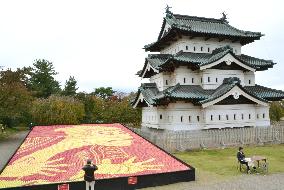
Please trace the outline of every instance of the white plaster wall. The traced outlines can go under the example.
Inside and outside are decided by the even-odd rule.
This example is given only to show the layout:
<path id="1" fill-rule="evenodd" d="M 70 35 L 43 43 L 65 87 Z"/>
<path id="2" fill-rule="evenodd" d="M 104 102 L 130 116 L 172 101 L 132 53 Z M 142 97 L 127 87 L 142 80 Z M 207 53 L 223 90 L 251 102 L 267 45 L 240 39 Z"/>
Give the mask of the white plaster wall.
<path id="1" fill-rule="evenodd" d="M 215 89 L 222 84 L 224 79 L 227 78 L 232 77 L 236 77 L 240 79 L 241 80 L 241 84 L 244 84 L 244 72 L 240 70 L 225 70 L 211 69 L 207 69 L 202 71 L 201 70 L 202 83 L 202 87 L 205 89 Z"/>
<path id="2" fill-rule="evenodd" d="M 180 83 L 182 85 L 200 85 L 201 83 L 200 79 L 201 79 L 199 71 L 193 71 L 185 66 L 181 66 L 177 68 L 176 68 L 174 72 L 172 73 L 173 85 L 177 85 L 175 84 Z"/>
<path id="3" fill-rule="evenodd" d="M 191 103 L 187 103 L 180 101 L 175 103 L 171 103 L 167 106 L 151 107 L 147 107 L 142 109 L 142 126 L 144 127 L 177 131 L 178 130 L 194 130 L 199 129 L 222 128 L 245 127 L 245 126 L 262 127 L 266 127 L 270 125 L 269 112 L 269 106 L 264 106 L 252 104 L 226 105 L 216 105 L 210 106 L 204 109 L 199 106 L 195 106 Z M 199 121 L 197 120 L 197 116 L 199 116 Z M 220 120 L 218 119 L 220 114 Z"/>
<path id="4" fill-rule="evenodd" d="M 255 73 L 250 71 L 248 72 L 244 72 L 244 82 L 245 86 L 255 86 Z"/>
<path id="5" fill-rule="evenodd" d="M 193 71 L 185 66 L 181 66 L 176 68 L 173 73 L 168 73 L 164 72 L 155 75 L 150 78 L 150 82 L 153 82 L 157 84 L 159 90 L 161 91 L 171 86 L 173 86 L 179 83 L 182 85 L 201 85 L 205 89 L 215 89 L 220 86 L 225 78 L 234 77 L 238 77 L 241 81 L 241 85 L 246 86 L 255 86 L 255 76 L 254 72 L 248 71 L 250 72 L 246 72 L 239 70 L 225 70 L 211 69 L 207 69 L 200 71 Z"/>
<path id="6" fill-rule="evenodd" d="M 157 87 L 159 90 L 160 91 L 164 90 L 163 89 L 163 73 L 160 73 L 156 74 L 151 77 L 149 78 L 151 79 L 149 79 L 151 83 L 156 83 Z"/>
<path id="7" fill-rule="evenodd" d="M 242 85 L 255 85 L 255 77 L 253 72 L 244 72 L 240 70 L 224 70 L 212 69 L 208 69 L 201 71 L 193 71 L 185 66 L 181 66 L 177 68 L 176 68 L 174 72 L 171 74 L 170 73 L 164 74 L 164 79 L 163 77 L 164 84 L 165 84 L 166 77 L 169 82 L 168 81 L 169 86 L 164 86 L 164 89 L 170 86 L 177 85 L 175 84 L 180 83 L 182 85 L 200 85 L 205 89 L 215 89 L 220 86 L 225 78 L 234 77 L 236 77 L 240 79 Z M 249 84 L 249 79 L 251 83 Z M 208 79 L 209 77 L 210 81 Z"/>
<path id="8" fill-rule="evenodd" d="M 235 127 L 254 126 L 256 125 L 255 110 L 255 106 L 252 104 L 241 104 L 237 105 L 215 105 L 207 107 L 204 111 L 205 115 L 205 124 L 204 128 L 218 128 Z M 219 114 L 220 116 L 220 121 L 219 118 Z M 249 115 L 250 113 L 250 117 L 249 119 Z M 212 119 L 211 121 L 211 117 L 212 115 Z"/>
<path id="9" fill-rule="evenodd" d="M 213 38 L 206 41 L 205 42 L 205 38 L 200 37 L 191 39 L 187 36 L 181 36 L 183 37 L 177 40 L 177 41 L 172 43 L 172 44 L 161 51 L 160 53 L 165 53 L 174 54 L 182 50 L 182 51 L 186 52 L 203 53 L 211 53 L 214 49 L 228 45 L 230 45 L 233 49 L 234 53 L 238 55 L 241 54 L 241 45 L 238 41 L 233 43 L 229 40 L 226 40 L 219 42 L 219 39 Z"/>
<path id="10" fill-rule="evenodd" d="M 192 130 L 201 129 L 203 125 L 204 121 L 203 113 L 200 106 L 195 106 L 191 103 L 178 102 L 176 103 L 171 103 L 167 106 L 160 106 L 157 108 L 143 108 L 142 111 L 142 126 L 145 127 L 161 129 L 172 130 Z M 154 119 L 156 115 L 157 120 L 152 120 L 152 116 Z M 199 121 L 198 122 L 197 116 L 199 117 Z M 189 117 L 190 115 L 190 119 L 189 121 Z M 181 119 L 182 116 L 182 121 Z"/>
<path id="11" fill-rule="evenodd" d="M 153 128 L 159 128 L 158 123 L 158 115 L 157 108 L 155 107 L 143 107 L 142 110 L 142 126 Z"/>
<path id="12" fill-rule="evenodd" d="M 256 114 L 256 126 L 261 127 L 265 127 L 270 126 L 269 110 L 269 106 L 265 107 L 266 106 L 257 106 L 259 105 L 255 106 Z"/>
<path id="13" fill-rule="evenodd" d="M 171 86 L 175 85 L 173 81 L 173 75 L 171 73 L 163 72 L 161 73 L 157 73 L 159 74 L 154 75 L 149 79 L 151 83 L 156 83 L 157 87 L 158 87 L 159 91 L 162 91 L 167 88 Z"/>

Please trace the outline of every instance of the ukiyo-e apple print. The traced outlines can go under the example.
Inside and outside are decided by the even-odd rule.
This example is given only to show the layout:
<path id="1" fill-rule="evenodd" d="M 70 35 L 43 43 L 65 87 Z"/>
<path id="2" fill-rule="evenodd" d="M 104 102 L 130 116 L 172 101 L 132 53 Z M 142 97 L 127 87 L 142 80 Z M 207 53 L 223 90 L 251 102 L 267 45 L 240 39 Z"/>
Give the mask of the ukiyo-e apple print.
<path id="1" fill-rule="evenodd" d="M 131 131 L 119 124 L 103 124 L 99 125 L 38 126 L 34 128 L 0 175 L 0 188 L 11 187 L 72 181 L 83 181 L 83 174 L 82 167 L 88 158 L 92 159 L 99 169 L 95 173 L 97 179 L 110 178 L 134 175 L 138 175 L 176 171 L 189 169 L 188 167 L 179 162 Z"/>

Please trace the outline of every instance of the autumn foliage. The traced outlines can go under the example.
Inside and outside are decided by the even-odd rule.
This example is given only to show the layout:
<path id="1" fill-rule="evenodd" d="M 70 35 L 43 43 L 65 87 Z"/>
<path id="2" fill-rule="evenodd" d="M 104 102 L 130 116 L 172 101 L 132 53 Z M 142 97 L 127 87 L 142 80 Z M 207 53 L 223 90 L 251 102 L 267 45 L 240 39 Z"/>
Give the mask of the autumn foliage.
<path id="1" fill-rule="evenodd" d="M 95 88 L 91 93 L 82 92 L 78 92 L 77 82 L 74 77 L 70 76 L 62 90 L 60 84 L 55 78 L 57 74 L 52 62 L 42 59 L 38 59 L 33 63 L 33 67 L 25 67 L 14 71 L 10 69 L 1 69 L 0 74 L 0 123 L 8 127 L 16 126 L 21 123 L 27 126 L 31 124 L 36 125 L 73 124 L 88 123 L 115 123 L 131 124 L 131 126 L 139 126 L 141 121 L 141 110 L 132 108 L 130 104 L 130 99 L 134 97 L 134 93 L 127 94 L 122 92 L 118 92 L 109 87 L 103 87 Z"/>

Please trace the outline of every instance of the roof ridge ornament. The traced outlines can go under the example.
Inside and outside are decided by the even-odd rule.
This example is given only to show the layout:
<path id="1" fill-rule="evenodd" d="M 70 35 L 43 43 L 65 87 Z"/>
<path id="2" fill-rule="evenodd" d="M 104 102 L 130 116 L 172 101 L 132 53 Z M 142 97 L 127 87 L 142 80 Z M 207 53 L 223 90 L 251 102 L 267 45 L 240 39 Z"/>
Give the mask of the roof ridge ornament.
<path id="1" fill-rule="evenodd" d="M 219 19 L 225 23 L 229 23 L 227 19 L 228 19 L 227 16 L 229 14 L 224 13 L 226 12 L 224 11 L 221 13 L 222 15 L 223 16 Z"/>
<path id="2" fill-rule="evenodd" d="M 173 15 L 173 13 L 169 10 L 173 7 L 168 6 L 168 4 L 167 4 L 165 9 L 166 11 L 165 10 L 166 16 L 166 17 L 171 18 Z"/>

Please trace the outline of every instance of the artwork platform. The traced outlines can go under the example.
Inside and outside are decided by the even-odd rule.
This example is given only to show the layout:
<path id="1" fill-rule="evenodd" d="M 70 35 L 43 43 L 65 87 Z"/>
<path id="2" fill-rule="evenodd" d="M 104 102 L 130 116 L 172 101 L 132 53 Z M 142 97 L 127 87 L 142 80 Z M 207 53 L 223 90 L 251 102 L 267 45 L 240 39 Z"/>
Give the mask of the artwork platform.
<path id="1" fill-rule="evenodd" d="M 83 124 L 81 125 L 65 125 L 43 126 L 35 126 L 31 131 L 1 172 L 0 177 L 0 189 L 31 190 L 57 190 L 59 184 L 68 184 L 69 190 L 85 189 L 85 183 L 83 180 L 84 173 L 81 168 L 85 165 L 87 159 L 92 159 L 94 164 L 98 165 L 98 169 L 95 173 L 96 181 L 95 190 L 124 190 L 163 185 L 179 182 L 191 181 L 195 180 L 195 169 L 191 166 L 178 159 L 151 143 L 121 124 Z M 133 176 L 137 184 L 129 184 Z"/>

